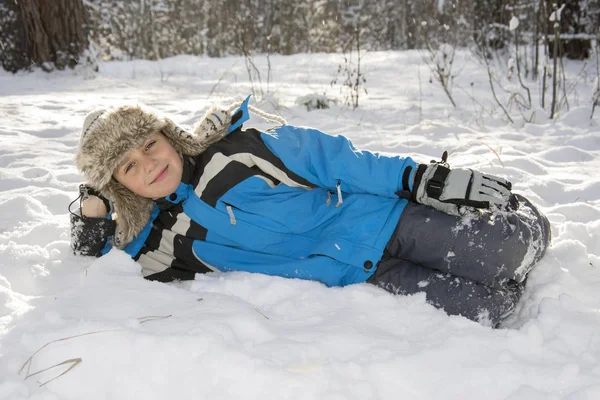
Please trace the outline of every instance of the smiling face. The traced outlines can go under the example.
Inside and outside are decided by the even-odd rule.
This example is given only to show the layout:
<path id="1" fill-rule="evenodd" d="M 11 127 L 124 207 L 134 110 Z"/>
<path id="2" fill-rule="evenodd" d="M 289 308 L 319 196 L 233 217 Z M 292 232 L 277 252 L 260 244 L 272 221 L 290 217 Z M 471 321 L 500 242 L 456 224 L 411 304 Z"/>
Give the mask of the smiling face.
<path id="1" fill-rule="evenodd" d="M 176 190 L 181 180 L 183 171 L 183 164 L 180 155 L 171 145 L 162 133 L 156 132 L 138 148 L 130 150 L 113 174 L 118 181 L 137 195 L 148 198 L 155 199 L 167 196 Z"/>

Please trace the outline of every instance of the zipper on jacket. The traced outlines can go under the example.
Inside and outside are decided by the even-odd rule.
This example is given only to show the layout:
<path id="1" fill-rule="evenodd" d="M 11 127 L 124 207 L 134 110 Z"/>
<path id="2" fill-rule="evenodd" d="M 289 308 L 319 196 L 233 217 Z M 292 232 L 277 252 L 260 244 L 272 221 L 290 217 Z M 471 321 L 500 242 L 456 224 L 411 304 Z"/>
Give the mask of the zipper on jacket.
<path id="1" fill-rule="evenodd" d="M 230 224 L 232 225 L 236 225 L 236 219 L 231 206 L 227 204 L 226 207 L 226 209 L 229 215 L 230 219 Z"/>

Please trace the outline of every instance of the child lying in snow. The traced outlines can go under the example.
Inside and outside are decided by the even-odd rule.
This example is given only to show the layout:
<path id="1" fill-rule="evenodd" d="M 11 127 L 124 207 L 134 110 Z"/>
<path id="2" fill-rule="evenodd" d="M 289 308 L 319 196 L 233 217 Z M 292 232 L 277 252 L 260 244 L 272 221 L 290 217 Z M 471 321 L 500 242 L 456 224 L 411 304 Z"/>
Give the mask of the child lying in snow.
<path id="1" fill-rule="evenodd" d="M 244 271 L 319 281 L 333 287 L 368 281 L 398 295 L 424 292 L 429 303 L 450 313 L 497 326 L 512 312 L 522 293 L 527 274 L 542 257 L 550 241 L 549 221 L 524 197 L 511 193 L 511 184 L 504 179 L 465 169 L 452 169 L 444 162 L 417 165 L 410 157 L 388 156 L 355 149 L 346 137 L 327 135 L 315 129 L 283 125 L 266 132 L 241 127 L 248 118 L 247 99 L 232 117 L 229 112 L 213 108 L 195 128 L 193 136 L 169 120 L 141 107 L 124 106 L 113 110 L 96 110 L 86 117 L 75 162 L 90 186 L 82 185 L 81 211 L 71 215 L 73 247 L 77 254 L 100 256 L 114 246 L 125 251 L 141 264 L 144 277 L 153 280 L 193 279 L 195 274 L 216 271 Z"/>

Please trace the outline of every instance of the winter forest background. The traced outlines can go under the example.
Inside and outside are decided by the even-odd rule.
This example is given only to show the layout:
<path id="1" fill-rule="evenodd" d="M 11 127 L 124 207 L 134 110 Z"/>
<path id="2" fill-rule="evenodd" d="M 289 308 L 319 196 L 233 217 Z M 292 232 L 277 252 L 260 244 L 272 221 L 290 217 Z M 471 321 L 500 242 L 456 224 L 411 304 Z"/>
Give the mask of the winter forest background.
<path id="1" fill-rule="evenodd" d="M 571 56 L 584 57 L 589 54 L 590 40 L 597 36 L 600 23 L 600 0 L 573 0 L 561 1 L 539 0 L 232 0 L 137 0 L 130 1 L 90 0 L 1 0 L 0 5 L 0 38 L 3 50 L 2 65 L 6 70 L 17 70 L 35 63 L 52 62 L 59 69 L 79 61 L 80 52 L 90 44 L 101 59 L 158 59 L 180 54 L 205 55 L 212 57 L 242 55 L 253 52 L 289 55 L 301 52 L 345 52 L 358 45 L 365 50 L 391 50 L 420 49 L 447 43 L 460 47 L 489 46 L 493 50 L 503 49 L 513 42 L 523 46 L 546 43 L 556 31 L 566 39 L 562 45 Z M 560 25 L 556 28 L 549 18 L 556 9 L 563 9 Z M 515 16 L 520 22 L 518 30 L 512 33 L 508 23 Z M 40 57 L 54 53 L 62 53 L 49 58 Z"/>
<path id="2" fill-rule="evenodd" d="M 457 49 L 465 49 L 473 53 L 475 62 L 487 66 L 492 97 L 510 122 L 512 112 L 531 120 L 536 107 L 541 106 L 553 119 L 559 110 L 569 106 L 569 83 L 565 79 L 563 58 L 584 59 L 598 56 L 597 46 L 600 33 L 600 0 L 336 0 L 136 0 L 132 1 L 100 0 L 0 0 L 0 65 L 9 72 L 39 68 L 48 71 L 81 65 L 97 70 L 97 61 L 146 59 L 155 60 L 183 54 L 216 57 L 239 55 L 244 57 L 253 93 L 260 99 L 269 89 L 272 68 L 278 68 L 269 62 L 267 68 L 257 68 L 254 55 L 288 55 L 299 53 L 341 53 L 340 63 L 331 66 L 338 71 L 331 84 L 340 86 L 341 99 L 312 99 L 308 107 L 326 107 L 329 102 L 340 100 L 354 108 L 358 107 L 361 94 L 367 92 L 367 76 L 360 66 L 371 51 L 421 49 L 430 71 L 429 80 L 440 84 L 454 108 L 453 81 L 460 72 L 452 67 Z M 592 109 L 597 105 L 600 90 L 596 90 L 591 101 Z M 505 77 L 518 84 L 508 88 L 500 79 Z M 539 104 L 532 104 L 532 90 L 536 91 Z"/>

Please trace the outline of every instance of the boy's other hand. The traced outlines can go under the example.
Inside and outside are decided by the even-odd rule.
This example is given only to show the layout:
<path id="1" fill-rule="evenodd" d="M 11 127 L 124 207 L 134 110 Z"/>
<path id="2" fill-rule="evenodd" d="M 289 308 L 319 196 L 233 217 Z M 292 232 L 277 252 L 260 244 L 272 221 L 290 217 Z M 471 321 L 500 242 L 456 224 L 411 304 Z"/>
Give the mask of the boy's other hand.
<path id="1" fill-rule="evenodd" d="M 106 207 L 105 202 L 100 198 L 91 194 L 87 199 L 83 200 L 81 204 L 81 211 L 82 215 L 91 218 L 106 217 L 108 211 Z"/>
<path id="2" fill-rule="evenodd" d="M 231 115 L 228 111 L 220 109 L 213 105 L 207 112 L 202 119 L 196 126 L 194 130 L 194 134 L 201 137 L 206 136 L 213 132 L 224 131 L 228 128 L 231 122 Z"/>

